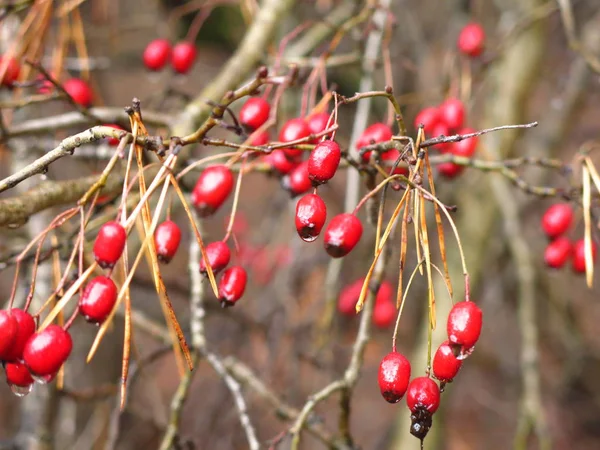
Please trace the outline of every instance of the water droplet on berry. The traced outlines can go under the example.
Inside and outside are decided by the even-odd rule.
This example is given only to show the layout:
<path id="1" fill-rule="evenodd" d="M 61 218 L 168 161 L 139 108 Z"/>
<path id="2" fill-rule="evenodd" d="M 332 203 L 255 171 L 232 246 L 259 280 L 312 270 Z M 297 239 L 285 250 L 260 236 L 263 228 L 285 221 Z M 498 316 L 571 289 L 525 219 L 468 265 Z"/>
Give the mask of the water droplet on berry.
<path id="1" fill-rule="evenodd" d="M 318 237 L 318 235 L 317 235 L 304 234 L 300 236 L 302 240 L 309 243 L 315 241 Z"/>
<path id="2" fill-rule="evenodd" d="M 28 386 L 18 386 L 13 384 L 9 384 L 9 386 L 13 394 L 18 397 L 23 397 L 27 395 L 31 392 L 33 388 L 33 384 L 32 384 Z"/>
<path id="3" fill-rule="evenodd" d="M 456 359 L 461 361 L 464 360 L 470 356 L 473 352 L 475 348 L 474 346 L 470 348 L 465 350 L 463 347 L 460 352 L 456 357 Z"/>

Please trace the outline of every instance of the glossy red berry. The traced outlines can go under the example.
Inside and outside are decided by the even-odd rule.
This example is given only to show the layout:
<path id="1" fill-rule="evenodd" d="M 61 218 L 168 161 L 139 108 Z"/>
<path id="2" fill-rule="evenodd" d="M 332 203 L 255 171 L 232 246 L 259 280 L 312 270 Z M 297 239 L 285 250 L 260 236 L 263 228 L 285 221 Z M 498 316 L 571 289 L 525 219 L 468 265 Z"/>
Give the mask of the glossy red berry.
<path id="1" fill-rule="evenodd" d="M 32 335 L 26 344 L 23 355 L 24 363 L 32 374 L 38 376 L 43 376 L 55 374 L 65 362 L 71 353 L 72 347 L 72 340 L 70 334 L 60 326 L 56 325 L 50 325 L 42 331 Z"/>
<path id="2" fill-rule="evenodd" d="M 463 27 L 459 35 L 457 45 L 459 51 L 464 54 L 471 57 L 477 57 L 483 52 L 485 45 L 485 32 L 482 26 L 477 23 L 469 23 Z"/>
<path id="3" fill-rule="evenodd" d="M 175 256 L 181 240 L 181 232 L 179 227 L 175 222 L 168 220 L 160 224 L 156 229 L 154 238 L 158 258 L 161 262 L 168 263 Z"/>
<path id="4" fill-rule="evenodd" d="M 366 146 L 391 140 L 393 133 L 390 127 L 389 127 L 383 123 L 375 123 L 365 129 L 361 136 L 359 138 L 356 143 L 356 148 L 360 149 Z M 368 162 L 370 158 L 371 152 L 365 152 L 362 156 L 363 162 Z"/>
<path id="5" fill-rule="evenodd" d="M 104 322 L 116 304 L 118 294 L 118 290 L 114 282 L 109 278 L 105 276 L 97 276 L 90 281 L 86 286 L 80 298 L 79 305 L 81 315 L 90 323 L 100 324 Z"/>
<path id="6" fill-rule="evenodd" d="M 17 323 L 17 331 L 16 336 L 10 348 L 0 358 L 5 361 L 13 362 L 21 359 L 23 355 L 23 351 L 26 343 L 32 334 L 34 334 L 36 327 L 35 321 L 31 315 L 21 309 L 14 308 L 10 311 Z M 2 340 L 2 334 L 0 330 L 0 340 Z"/>
<path id="7" fill-rule="evenodd" d="M 250 146 L 263 146 L 269 143 L 270 139 L 270 135 L 268 131 L 261 131 L 263 132 L 254 133 L 251 138 L 249 142 Z"/>
<path id="8" fill-rule="evenodd" d="M 454 378 L 460 369 L 462 364 L 462 360 L 460 360 L 456 357 L 448 340 L 445 340 L 438 348 L 433 358 L 432 367 L 435 378 L 442 382 L 451 382 Z"/>
<path id="9" fill-rule="evenodd" d="M 376 302 L 373 312 L 372 321 L 373 319 L 373 324 L 379 328 L 384 329 L 389 327 L 395 323 L 397 311 L 394 302 L 388 299 L 388 300 Z"/>
<path id="10" fill-rule="evenodd" d="M 462 301 L 453 306 L 448 316 L 447 323 L 447 332 L 450 343 L 462 346 L 464 350 L 470 349 L 475 345 L 479 338 L 482 326 L 482 311 L 476 304 L 471 301 Z"/>
<path id="11" fill-rule="evenodd" d="M 319 113 L 315 113 L 306 118 L 306 122 L 311 134 L 317 135 L 327 129 L 327 125 L 331 114 L 324 112 Z M 319 142 L 320 138 L 316 138 L 313 142 L 315 144 Z"/>
<path id="12" fill-rule="evenodd" d="M 448 98 L 438 107 L 439 119 L 447 125 L 450 130 L 455 130 L 463 126 L 465 114 L 465 110 L 463 102 L 456 98 Z"/>
<path id="13" fill-rule="evenodd" d="M 23 387 L 27 387 L 31 386 L 35 382 L 29 371 L 25 365 L 19 362 L 14 362 L 12 363 L 6 363 L 4 367 L 6 376 L 6 382 L 11 386 Z"/>
<path id="14" fill-rule="evenodd" d="M 450 153 L 456 156 L 468 157 L 469 158 L 473 156 L 476 150 L 478 141 L 477 136 L 454 143 L 449 143 L 443 153 Z M 451 162 L 439 164 L 438 167 L 438 172 L 447 178 L 453 178 L 459 175 L 464 171 L 465 167 Z M 460 130 L 459 134 L 469 134 L 474 132 L 474 130 L 469 128 Z"/>
<path id="15" fill-rule="evenodd" d="M 214 165 L 206 168 L 200 175 L 192 192 L 192 201 L 200 217 L 207 217 L 215 213 L 218 209 L 226 200 L 232 191 L 234 182 L 233 176 L 229 168 L 224 165 Z"/>
<path id="16" fill-rule="evenodd" d="M 317 238 L 321 231 L 326 220 L 326 216 L 327 212 L 325 204 L 321 197 L 316 194 L 307 194 L 298 200 L 296 207 L 295 223 L 297 232 L 302 239 L 307 242 L 312 242 Z"/>
<path id="17" fill-rule="evenodd" d="M 357 244 L 361 237 L 363 229 L 361 222 L 355 215 L 348 213 L 345 213 L 334 216 L 331 220 L 325 230 L 324 243 L 325 249 L 329 255 L 335 258 L 346 256 Z"/>
<path id="18" fill-rule="evenodd" d="M 221 271 L 229 264 L 231 256 L 230 250 L 226 243 L 222 241 L 216 241 L 209 244 L 205 247 L 206 255 L 210 266 L 215 274 Z M 207 274 L 207 268 L 204 259 L 200 259 L 200 273 Z"/>
<path id="19" fill-rule="evenodd" d="M 415 129 L 423 125 L 426 132 L 430 132 L 430 131 L 440 120 L 440 114 L 438 108 L 434 107 L 426 107 L 419 112 L 415 118 L 414 123 Z"/>
<path id="20" fill-rule="evenodd" d="M 311 152 L 308 161 L 308 176 L 313 185 L 317 186 L 325 183 L 332 178 L 335 174 L 339 165 L 341 157 L 341 151 L 339 146 L 335 141 L 327 140 L 319 143 L 315 147 Z"/>
<path id="21" fill-rule="evenodd" d="M 247 281 L 247 273 L 245 269 L 240 266 L 234 266 L 224 271 L 218 286 L 219 298 L 223 307 L 232 306 L 241 298 L 244 293 Z"/>
<path id="22" fill-rule="evenodd" d="M 431 414 L 436 412 L 439 406 L 440 400 L 440 391 L 437 383 L 428 377 L 424 376 L 422 377 L 418 377 L 413 379 L 408 386 L 406 397 L 407 404 L 411 412 L 414 413 L 419 409 L 427 410 Z"/>
<path id="23" fill-rule="evenodd" d="M 14 82 L 18 80 L 20 73 L 20 64 L 16 59 L 11 57 L 8 62 L 6 70 L 0 84 L 4 86 L 11 87 Z M 2 66 L 4 61 L 5 56 L 0 56 L 0 66 Z"/>
<path id="24" fill-rule="evenodd" d="M 108 145 L 112 146 L 116 146 L 119 144 L 120 140 L 114 137 L 111 137 L 107 139 L 107 141 Z M 118 130 L 123 130 L 125 129 L 120 126 L 115 124 L 105 124 L 104 126 L 110 127 L 115 129 Z"/>
<path id="25" fill-rule="evenodd" d="M 144 64 L 149 70 L 156 71 L 162 70 L 168 62 L 171 56 L 171 45 L 169 41 L 165 39 L 157 39 L 150 42 L 145 49 L 143 55 L 143 60 Z"/>
<path id="26" fill-rule="evenodd" d="M 548 243 L 544 253 L 544 261 L 548 267 L 557 269 L 562 267 L 567 261 L 570 258 L 573 251 L 573 246 L 570 240 L 566 237 L 558 237 L 558 238 Z"/>
<path id="27" fill-rule="evenodd" d="M 177 73 L 184 74 L 190 70 L 194 64 L 197 56 L 197 49 L 193 43 L 187 41 L 183 41 L 178 43 L 173 47 L 171 60 L 171 64 L 173 68 Z"/>
<path id="28" fill-rule="evenodd" d="M 356 314 L 355 306 L 358 301 L 365 279 L 360 277 L 359 279 L 348 285 L 342 289 L 339 295 L 337 304 L 337 308 L 340 313 L 344 315 L 351 316 L 355 316 Z"/>
<path id="29" fill-rule="evenodd" d="M 279 141 L 285 143 L 294 141 L 305 138 L 311 134 L 306 121 L 302 118 L 295 118 L 287 121 L 280 130 L 279 137 Z M 283 150 L 287 157 L 293 159 L 299 158 L 302 154 L 302 150 L 290 148 L 283 149 Z"/>
<path id="30" fill-rule="evenodd" d="M 570 227 L 573 221 L 574 215 L 571 205 L 567 203 L 559 203 L 551 206 L 547 209 L 542 218 L 542 227 L 547 236 L 553 239 L 565 233 Z"/>
<path id="31" fill-rule="evenodd" d="M 580 239 L 575 242 L 573 246 L 573 252 L 572 267 L 575 272 L 581 273 L 585 273 L 586 269 L 585 252 L 585 243 L 583 239 Z M 597 249 L 595 243 L 591 241 L 592 249 L 592 261 L 594 264 L 596 259 Z"/>
<path id="32" fill-rule="evenodd" d="M 76 78 L 72 78 L 64 82 L 63 86 L 64 90 L 68 93 L 75 103 L 84 107 L 88 107 L 92 104 L 94 96 L 91 87 L 84 81 L 80 79 Z"/>
<path id="33" fill-rule="evenodd" d="M 294 161 L 287 157 L 283 150 L 276 149 L 266 156 L 265 161 L 271 166 L 274 171 L 280 175 L 285 175 L 289 173 L 297 166 L 297 162 Z"/>
<path id="34" fill-rule="evenodd" d="M 252 97 L 247 100 L 240 110 L 239 117 L 241 124 L 251 130 L 255 130 L 264 124 L 268 120 L 270 112 L 270 105 L 263 97 Z"/>
<path id="35" fill-rule="evenodd" d="M 93 251 L 97 263 L 103 268 L 112 268 L 120 258 L 124 250 L 127 237 L 126 232 L 122 225 L 114 221 L 110 221 L 101 226 L 94 244 Z"/>
<path id="36" fill-rule="evenodd" d="M 411 367 L 410 363 L 406 357 L 396 351 L 392 351 L 384 357 L 380 364 L 378 374 L 378 382 L 381 394 L 386 401 L 390 403 L 398 403 L 406 393 L 409 383 L 411 371 Z"/>
<path id="37" fill-rule="evenodd" d="M 291 193 L 292 197 L 303 194 L 311 190 L 312 186 L 311 180 L 309 179 L 308 168 L 308 161 L 303 161 L 294 168 L 293 168 L 291 172 L 282 179 L 282 186 Z"/>
<path id="38" fill-rule="evenodd" d="M 10 353 L 17 337 L 18 331 L 18 322 L 15 316 L 8 311 L 4 310 L 0 310 L 0 360 L 5 360 L 7 355 L 10 355 Z"/>

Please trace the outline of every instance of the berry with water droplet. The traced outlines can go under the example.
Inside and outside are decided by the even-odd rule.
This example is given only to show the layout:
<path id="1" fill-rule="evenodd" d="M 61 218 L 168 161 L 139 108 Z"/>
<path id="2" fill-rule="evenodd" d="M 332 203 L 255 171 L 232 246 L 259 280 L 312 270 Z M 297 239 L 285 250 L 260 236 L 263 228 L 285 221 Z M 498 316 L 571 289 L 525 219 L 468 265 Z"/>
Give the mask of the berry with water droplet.
<path id="1" fill-rule="evenodd" d="M 474 57 L 481 55 L 485 46 L 485 32 L 482 26 L 477 23 L 469 23 L 463 27 L 458 37 L 457 46 L 459 51 L 467 56 Z"/>
<path id="2" fill-rule="evenodd" d="M 295 223 L 298 234 L 305 242 L 312 242 L 317 238 L 321 231 L 326 220 L 326 216 L 327 212 L 325 204 L 321 197 L 316 194 L 307 194 L 298 200 L 296 208 Z"/>
<path id="3" fill-rule="evenodd" d="M 411 365 L 407 358 L 403 355 L 393 350 L 384 357 L 380 364 L 378 374 L 378 382 L 381 394 L 386 401 L 390 403 L 398 403 L 406 393 L 410 378 L 411 370 Z"/>
<path id="4" fill-rule="evenodd" d="M 16 317 L 11 312 L 4 310 L 0 310 L 0 360 L 5 360 L 7 355 L 9 355 L 17 337 L 18 331 L 18 323 Z"/>
<path id="5" fill-rule="evenodd" d="M 279 141 L 285 143 L 294 141 L 305 138 L 310 135 L 310 130 L 306 122 L 303 118 L 295 118 L 287 121 L 280 130 L 279 137 Z M 288 158 L 296 160 L 302 156 L 302 150 L 290 148 L 283 149 L 283 151 Z"/>
<path id="6" fill-rule="evenodd" d="M 0 359 L 11 362 L 19 360 L 22 358 L 24 348 L 27 341 L 31 335 L 35 332 L 36 326 L 35 321 L 31 315 L 21 309 L 13 308 L 11 310 L 11 314 L 15 319 L 17 323 L 17 331 L 16 336 L 11 346 Z M 2 339 L 0 336 L 0 342 Z"/>
<path id="7" fill-rule="evenodd" d="M 127 237 L 126 232 L 122 225 L 114 221 L 110 221 L 101 226 L 94 244 L 93 251 L 97 263 L 103 268 L 112 268 L 120 258 L 124 250 Z"/>
<path id="8" fill-rule="evenodd" d="M 585 243 L 583 239 L 580 239 L 575 242 L 573 246 L 573 252 L 572 267 L 574 272 L 581 273 L 586 273 L 585 248 Z M 591 241 L 592 251 L 592 264 L 595 264 L 597 249 L 595 243 Z"/>
<path id="9" fill-rule="evenodd" d="M 475 345 L 479 338 L 482 327 L 482 311 L 476 304 L 471 301 L 462 301 L 453 306 L 448 316 L 447 323 L 447 332 L 450 343 L 462 346 L 464 351 L 470 349 Z"/>
<path id="10" fill-rule="evenodd" d="M 31 386 L 34 382 L 34 380 L 26 366 L 22 363 L 18 362 L 12 363 L 5 363 L 4 366 L 7 384 L 22 387 L 27 387 Z"/>
<path id="11" fill-rule="evenodd" d="M 16 59 L 11 57 L 8 62 L 6 70 L 0 84 L 4 86 L 11 87 L 15 81 L 17 81 L 19 77 L 21 68 L 19 63 Z M 2 66 L 4 61 L 5 56 L 0 56 L 0 66 Z"/>
<path id="12" fill-rule="evenodd" d="M 312 188 L 312 184 L 309 178 L 308 169 L 308 161 L 304 161 L 299 164 L 287 175 L 282 180 L 283 187 L 291 193 L 292 197 L 306 193 Z"/>
<path id="13" fill-rule="evenodd" d="M 233 176 L 229 168 L 224 165 L 214 165 L 206 168 L 200 175 L 192 192 L 192 201 L 200 217 L 207 217 L 215 213 L 218 209 L 226 200 L 232 191 L 234 182 Z"/>
<path id="14" fill-rule="evenodd" d="M 250 130 L 255 130 L 264 124 L 268 120 L 270 112 L 270 105 L 263 97 L 252 97 L 247 100 L 240 110 L 239 115 L 239 119 L 242 124 Z"/>
<path id="15" fill-rule="evenodd" d="M 330 256 L 337 258 L 345 256 L 352 251 L 359 241 L 361 237 L 363 229 L 361 222 L 355 215 L 348 213 L 343 213 L 333 217 L 327 226 L 325 231 L 324 242 L 325 249 Z"/>
<path id="16" fill-rule="evenodd" d="M 193 43 L 187 41 L 183 41 L 178 43 L 173 47 L 171 60 L 171 64 L 173 68 L 177 73 L 184 74 L 190 70 L 194 64 L 197 56 L 197 49 Z"/>
<path id="17" fill-rule="evenodd" d="M 567 232 L 573 222 L 574 214 L 573 210 L 570 204 L 566 203 L 559 203 L 551 206 L 546 210 L 542 218 L 541 224 L 544 231 L 549 238 L 553 239 Z"/>
<path id="18" fill-rule="evenodd" d="M 544 261 L 548 267 L 558 269 L 564 265 L 571 255 L 573 251 L 573 246 L 570 240 L 566 237 L 558 237 L 558 238 L 550 242 L 547 246 L 544 253 Z"/>
<path id="19" fill-rule="evenodd" d="M 216 241 L 209 244 L 205 247 L 206 255 L 210 266 L 215 274 L 221 271 L 229 264 L 231 255 L 230 249 L 224 241 Z M 204 259 L 200 259 L 200 271 L 203 275 L 207 273 L 206 266 Z"/>
<path id="20" fill-rule="evenodd" d="M 232 306 L 241 298 L 244 293 L 247 281 L 247 273 L 245 269 L 240 266 L 234 266 L 224 271 L 218 286 L 219 298 L 223 307 L 227 307 Z"/>
<path id="21" fill-rule="evenodd" d="M 148 44 L 143 53 L 143 60 L 144 64 L 149 70 L 156 71 L 163 69 L 169 60 L 171 55 L 171 45 L 169 41 L 165 39 L 155 39 Z"/>
<path id="22" fill-rule="evenodd" d="M 116 303 L 118 294 L 118 290 L 114 282 L 109 278 L 105 276 L 97 276 L 90 281 L 86 286 L 80 298 L 79 304 L 80 310 L 80 314 L 84 316 L 87 321 L 91 323 L 100 324 L 104 322 L 113 309 Z"/>
<path id="23" fill-rule="evenodd" d="M 383 123 L 375 123 L 365 129 L 357 141 L 356 146 L 357 150 L 370 145 L 391 140 L 393 133 L 390 127 Z M 372 152 L 365 152 L 362 156 L 363 161 L 368 162 Z"/>
<path id="24" fill-rule="evenodd" d="M 24 350 L 23 357 L 24 362 L 32 375 L 39 376 L 44 376 L 56 373 L 65 362 L 71 353 L 72 347 L 72 340 L 70 334 L 60 326 L 56 325 L 49 325 L 47 328 L 31 336 L 27 342 Z"/>
<path id="25" fill-rule="evenodd" d="M 170 220 L 166 220 L 157 227 L 155 233 L 155 243 L 158 259 L 162 262 L 169 263 L 176 253 L 181 240 L 181 232 L 179 226 L 174 222 Z"/>
<path id="26" fill-rule="evenodd" d="M 432 364 L 433 372 L 434 376 L 441 382 L 451 382 L 454 378 L 460 369 L 463 362 L 455 356 L 453 349 L 448 340 L 445 340 L 438 348 L 434 356 Z"/>
<path id="27" fill-rule="evenodd" d="M 64 82 L 63 86 L 64 90 L 68 93 L 75 103 L 84 107 L 88 107 L 92 104 L 94 96 L 91 88 L 85 81 L 78 78 L 72 78 Z"/>
<path id="28" fill-rule="evenodd" d="M 316 186 L 328 182 L 335 174 L 339 165 L 341 157 L 341 151 L 339 146 L 335 141 L 328 140 L 319 142 L 311 152 L 308 161 L 308 176 L 312 184 Z"/>

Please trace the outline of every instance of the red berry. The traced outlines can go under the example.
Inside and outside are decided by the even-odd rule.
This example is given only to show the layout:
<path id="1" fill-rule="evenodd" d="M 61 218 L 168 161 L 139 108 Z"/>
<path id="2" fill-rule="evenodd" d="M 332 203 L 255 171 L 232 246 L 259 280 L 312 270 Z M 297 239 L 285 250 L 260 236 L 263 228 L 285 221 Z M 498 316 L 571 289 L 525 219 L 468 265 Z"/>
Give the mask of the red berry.
<path id="1" fill-rule="evenodd" d="M 11 57 L 8 62 L 6 70 L 0 84 L 4 86 L 11 87 L 14 82 L 18 80 L 20 73 L 20 64 L 16 59 Z M 0 66 L 2 66 L 4 56 L 0 56 Z"/>
<path id="2" fill-rule="evenodd" d="M 586 269 L 585 254 L 585 243 L 583 239 L 580 239 L 575 242 L 573 246 L 573 254 L 572 267 L 575 272 L 581 273 L 585 273 Z M 595 263 L 597 250 L 594 242 L 591 242 L 592 248 L 592 262 Z"/>
<path id="3" fill-rule="evenodd" d="M 362 134 L 359 138 L 356 143 L 356 148 L 359 149 L 364 147 L 370 145 L 391 140 L 393 133 L 391 129 L 386 125 L 382 123 L 375 123 L 365 129 Z M 363 162 L 368 162 L 370 158 L 371 152 L 367 152 L 362 155 Z"/>
<path id="4" fill-rule="evenodd" d="M 359 299 L 362 287 L 364 283 L 365 278 L 361 278 L 343 288 L 339 295 L 338 299 L 337 308 L 340 313 L 344 315 L 351 316 L 355 316 L 356 314 L 355 306 Z"/>
<path id="5" fill-rule="evenodd" d="M 114 282 L 109 278 L 105 276 L 97 276 L 88 283 L 85 288 L 79 302 L 80 312 L 88 322 L 98 324 L 103 323 L 111 312 L 117 302 L 118 290 Z"/>
<path id="6" fill-rule="evenodd" d="M 432 364 L 434 376 L 440 381 L 445 382 L 451 382 L 454 378 L 460 369 L 462 364 L 462 360 L 457 359 L 453 352 L 453 350 L 448 340 L 445 340 L 440 346 L 435 353 Z"/>
<path id="7" fill-rule="evenodd" d="M 476 343 L 480 336 L 482 325 L 482 311 L 476 304 L 471 301 L 463 301 L 455 304 L 448 315 L 447 324 L 447 333 L 450 342 L 461 346 L 465 350 L 471 349 Z"/>
<path id="8" fill-rule="evenodd" d="M 440 120 L 440 114 L 438 108 L 434 107 L 426 107 L 419 112 L 415 118 L 414 123 L 415 129 L 420 127 L 421 123 L 424 127 L 425 131 L 431 130 Z"/>
<path id="9" fill-rule="evenodd" d="M 387 302 L 395 301 L 395 298 L 392 297 L 393 293 L 393 286 L 389 281 L 385 280 L 380 284 L 380 286 L 376 296 L 376 304 L 380 303 Z"/>
<path id="10" fill-rule="evenodd" d="M 459 51 L 467 56 L 476 57 L 480 55 L 483 52 L 485 44 L 485 32 L 482 26 L 477 23 L 469 23 L 463 27 L 459 35 L 457 45 Z"/>
<path id="11" fill-rule="evenodd" d="M 229 168 L 224 165 L 217 165 L 208 167 L 202 172 L 197 181 L 192 193 L 192 201 L 200 217 L 207 217 L 215 213 L 219 207 L 223 204 L 230 194 L 233 188 L 234 181 L 233 176 Z"/>
<path id="12" fill-rule="evenodd" d="M 240 110 L 239 117 L 241 123 L 250 130 L 254 130 L 260 127 L 268 120 L 270 112 L 270 105 L 263 97 L 252 97 L 247 100 Z"/>
<path id="13" fill-rule="evenodd" d="M 84 107 L 88 107 L 92 104 L 93 98 L 93 94 L 92 90 L 88 84 L 84 81 L 80 79 L 76 78 L 72 78 L 64 82 L 63 87 L 76 104 L 78 104 Z"/>
<path id="14" fill-rule="evenodd" d="M 569 228 L 573 222 L 574 214 L 571 205 L 567 203 L 559 203 L 551 206 L 547 209 L 542 218 L 542 227 L 545 233 L 552 239 L 564 234 Z"/>
<path id="15" fill-rule="evenodd" d="M 122 225 L 114 221 L 110 221 L 101 226 L 94 244 L 93 251 L 97 263 L 103 268 L 112 268 L 120 258 L 124 250 L 127 237 L 126 232 Z"/>
<path id="16" fill-rule="evenodd" d="M 305 138 L 311 134 L 310 130 L 306 122 L 303 118 L 295 118 L 287 121 L 280 130 L 279 137 L 279 141 L 285 143 L 294 141 Z M 283 149 L 283 151 L 289 158 L 296 159 L 302 155 L 302 150 L 290 148 Z"/>
<path id="17" fill-rule="evenodd" d="M 270 139 L 270 135 L 268 131 L 261 131 L 263 132 L 255 133 L 250 140 L 249 145 L 254 146 L 263 146 L 269 143 Z"/>
<path id="18" fill-rule="evenodd" d="M 286 190 L 287 190 L 294 196 L 300 195 L 306 193 L 313 187 L 308 173 L 308 161 L 303 161 L 298 165 L 287 175 L 282 180 L 282 184 Z"/>
<path id="19" fill-rule="evenodd" d="M 393 164 L 397 160 L 400 155 L 400 151 L 396 149 L 392 149 L 381 154 L 381 160 L 384 161 L 389 162 L 389 164 Z M 393 175 L 400 174 L 404 175 L 408 175 L 409 173 L 408 167 L 401 162 L 400 162 L 392 174 L 390 167 L 390 174 Z"/>
<path id="20" fill-rule="evenodd" d="M 49 94 L 55 89 L 54 84 L 42 74 L 40 74 L 36 77 L 37 87 L 37 92 L 44 95 Z M 49 74 L 52 79 L 58 81 L 58 76 L 51 72 Z"/>
<path id="21" fill-rule="evenodd" d="M 26 344 L 23 355 L 23 359 L 27 367 L 32 374 L 38 376 L 43 376 L 55 374 L 68 358 L 72 349 L 72 340 L 70 334 L 60 326 L 56 325 L 49 325 L 46 329 L 32 335 Z"/>
<path id="22" fill-rule="evenodd" d="M 325 249 L 330 256 L 337 258 L 347 255 L 357 244 L 361 237 L 363 229 L 361 222 L 355 215 L 348 213 L 343 213 L 333 217 L 329 223 L 325 231 L 324 243 Z"/>
<path id="23" fill-rule="evenodd" d="M 325 183 L 332 178 L 335 174 L 339 165 L 341 157 L 341 151 L 339 146 L 335 141 L 328 140 L 319 142 L 311 152 L 308 161 L 308 175 L 314 186 Z"/>
<path id="24" fill-rule="evenodd" d="M 107 141 L 108 145 L 112 146 L 116 146 L 119 144 L 120 140 L 114 137 L 111 137 L 107 139 Z M 123 130 L 125 129 L 120 126 L 115 124 L 105 124 L 104 126 L 110 127 L 115 129 L 118 130 Z"/>
<path id="25" fill-rule="evenodd" d="M 298 234 L 305 242 L 312 242 L 317 238 L 321 231 L 326 219 L 326 206 L 321 197 L 316 194 L 307 194 L 298 200 L 296 208 L 295 223 Z"/>
<path id="26" fill-rule="evenodd" d="M 450 133 L 449 129 L 445 122 L 438 122 L 432 127 L 431 132 L 431 138 L 437 138 L 443 136 L 448 137 Z M 443 153 L 449 150 L 449 143 L 440 143 L 442 144 L 437 144 L 434 148 L 438 150 Z"/>
<path id="27" fill-rule="evenodd" d="M 266 156 L 265 160 L 272 168 L 276 172 L 281 175 L 285 175 L 291 172 L 293 168 L 297 166 L 297 162 L 293 161 L 287 157 L 283 150 L 278 149 L 273 151 Z"/>
<path id="28" fill-rule="evenodd" d="M 154 239 L 155 237 L 155 244 L 158 258 L 161 262 L 168 263 L 174 256 L 179 246 L 181 238 L 181 232 L 179 227 L 175 222 L 168 220 L 159 225 L 156 229 Z"/>
<path id="29" fill-rule="evenodd" d="M 331 115 L 325 112 L 316 113 L 311 115 L 306 119 L 307 125 L 310 131 L 310 133 L 316 135 L 327 129 L 327 125 L 329 121 L 330 116 Z M 315 138 L 315 142 L 314 140 L 313 143 L 317 144 L 320 138 Z"/>
<path id="30" fill-rule="evenodd" d="M 454 143 L 449 143 L 444 153 L 450 153 L 456 156 L 468 157 L 468 158 L 472 157 L 475 152 L 478 141 L 477 136 Z M 437 169 L 440 174 L 448 178 L 453 178 L 460 174 L 464 171 L 465 167 L 451 162 L 439 164 Z M 461 129 L 459 134 L 469 134 L 474 132 L 474 130 L 469 128 Z"/>
<path id="31" fill-rule="evenodd" d="M 573 246 L 568 238 L 564 237 L 559 237 L 548 244 L 544 253 L 544 259 L 547 266 L 556 269 L 560 268 L 564 265 L 571 255 L 573 250 Z"/>
<path id="32" fill-rule="evenodd" d="M 0 359 L 11 362 L 19 360 L 22 358 L 24 348 L 27 341 L 31 335 L 35 332 L 36 326 L 34 319 L 29 313 L 17 308 L 13 308 L 11 311 L 12 316 L 16 319 L 17 325 L 17 331 L 15 339 L 10 347 Z M 0 330 L 0 336 L 2 336 L 2 332 Z M 2 341 L 2 337 L 0 337 L 0 341 Z"/>
<path id="33" fill-rule="evenodd" d="M 389 327 L 395 323 L 397 311 L 395 305 L 390 299 L 386 301 L 380 301 L 375 304 L 372 318 L 374 325 L 380 328 L 384 329 Z"/>
<path id="34" fill-rule="evenodd" d="M 197 55 L 197 51 L 195 46 L 192 42 L 183 41 L 176 44 L 173 48 L 171 62 L 173 69 L 177 72 L 181 74 L 185 74 L 190 70 L 194 63 Z"/>
<path id="35" fill-rule="evenodd" d="M 378 374 L 378 380 L 380 391 L 384 399 L 390 403 L 398 403 L 406 393 L 409 383 L 411 371 L 411 367 L 410 363 L 406 357 L 396 351 L 392 351 L 384 357 L 380 364 Z"/>
<path id="36" fill-rule="evenodd" d="M 437 383 L 430 378 L 425 376 L 419 377 L 413 379 L 408 386 L 406 397 L 407 404 L 411 412 L 414 413 L 419 409 L 423 409 L 432 414 L 438 409 L 440 401 L 440 391 Z"/>
<path id="37" fill-rule="evenodd" d="M 11 312 L 4 310 L 0 310 L 0 360 L 5 360 L 7 355 L 11 354 L 13 346 L 17 338 L 18 332 L 18 322 L 15 316 Z"/>
<path id="38" fill-rule="evenodd" d="M 247 279 L 247 274 L 245 269 L 240 266 L 234 266 L 224 271 L 218 287 L 219 295 L 219 299 L 221 302 L 223 307 L 232 306 L 241 298 L 245 290 Z"/>
<path id="39" fill-rule="evenodd" d="M 221 271 L 229 264 L 231 256 L 230 250 L 226 243 L 222 241 L 216 241 L 209 244 L 205 247 L 206 255 L 209 264 L 215 274 Z M 207 274 L 207 268 L 204 259 L 200 259 L 200 273 Z"/>
<path id="40" fill-rule="evenodd" d="M 169 41 L 165 39 L 157 39 L 150 42 L 145 49 L 143 55 L 143 60 L 144 64 L 149 70 L 156 71 L 163 69 L 169 60 L 171 53 L 171 45 Z"/>
<path id="41" fill-rule="evenodd" d="M 24 387 L 28 387 L 32 385 L 34 381 L 29 371 L 25 365 L 19 362 L 12 363 L 6 363 L 4 367 L 6 375 L 6 383 L 12 386 Z"/>
<path id="42" fill-rule="evenodd" d="M 449 98 L 442 103 L 438 108 L 439 116 L 440 120 L 446 124 L 450 130 L 455 130 L 461 127 L 464 122 L 465 110 L 463 102 L 456 98 Z"/>

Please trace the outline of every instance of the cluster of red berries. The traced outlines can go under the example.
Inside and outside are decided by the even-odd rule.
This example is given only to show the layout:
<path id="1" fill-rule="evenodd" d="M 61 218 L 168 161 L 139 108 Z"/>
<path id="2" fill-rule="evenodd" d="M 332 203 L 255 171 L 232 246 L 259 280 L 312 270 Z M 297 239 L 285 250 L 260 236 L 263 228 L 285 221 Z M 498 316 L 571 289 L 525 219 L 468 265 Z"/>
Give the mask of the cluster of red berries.
<path id="1" fill-rule="evenodd" d="M 169 61 L 174 71 L 181 74 L 186 74 L 194 65 L 197 55 L 197 50 L 193 42 L 183 41 L 179 42 L 172 47 L 170 42 L 165 39 L 156 39 L 149 43 L 143 53 L 143 60 L 144 64 L 149 70 L 156 71 L 162 70 Z"/>
<path id="2" fill-rule="evenodd" d="M 394 324 L 396 316 L 395 298 L 392 284 L 385 279 L 378 288 L 375 299 L 375 304 L 372 318 L 373 324 L 379 328 L 387 328 Z M 355 308 L 360 296 L 361 290 L 366 278 L 359 278 L 341 290 L 338 298 L 337 307 L 339 313 L 345 316 L 356 317 L 356 312 Z"/>
<path id="3" fill-rule="evenodd" d="M 559 269 L 571 258 L 573 271 L 580 273 L 586 273 L 585 248 L 585 243 L 583 239 L 579 239 L 573 242 L 565 235 L 570 229 L 574 219 L 574 213 L 572 207 L 566 203 L 559 203 L 551 206 L 547 209 L 542 218 L 542 228 L 550 240 L 544 252 L 544 259 L 547 266 L 552 268 Z M 597 250 L 595 243 L 592 240 L 592 261 L 595 262 Z"/>
<path id="4" fill-rule="evenodd" d="M 411 364 L 405 356 L 399 353 L 395 349 L 384 357 L 380 364 L 378 375 L 379 388 L 384 399 L 390 403 L 398 403 L 406 394 L 406 401 L 411 414 L 411 434 L 423 441 L 432 425 L 432 416 L 439 407 L 441 394 L 446 384 L 452 381 L 462 366 L 462 361 L 472 353 L 481 333 L 482 323 L 482 310 L 471 301 L 463 301 L 454 305 L 449 314 L 447 321 L 447 331 L 448 339 L 441 344 L 435 353 L 432 364 L 433 376 L 440 382 L 440 386 L 428 375 L 411 379 Z"/>

